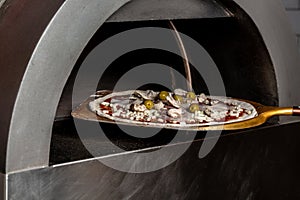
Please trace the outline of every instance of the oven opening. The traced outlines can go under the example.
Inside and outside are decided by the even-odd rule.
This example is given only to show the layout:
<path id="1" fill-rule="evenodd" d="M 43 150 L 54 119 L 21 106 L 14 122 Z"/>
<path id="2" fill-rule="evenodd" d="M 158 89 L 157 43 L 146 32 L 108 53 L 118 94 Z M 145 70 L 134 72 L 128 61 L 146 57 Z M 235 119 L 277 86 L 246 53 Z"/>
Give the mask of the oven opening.
<path id="1" fill-rule="evenodd" d="M 162 49 L 148 48 L 137 49 L 126 53 L 118 57 L 106 67 L 98 82 L 97 87 L 90 87 L 89 79 L 94 73 L 86 74 L 82 80 L 80 95 L 72 98 L 74 83 L 80 69 L 97 46 L 111 37 L 129 30 L 152 27 L 170 29 L 170 20 L 143 20 L 143 21 L 109 22 L 104 23 L 94 35 L 85 48 L 78 60 L 66 84 L 58 106 L 53 126 L 50 154 L 50 165 L 94 157 L 84 146 L 76 128 L 74 121 L 70 114 L 73 108 L 78 105 L 96 90 L 114 90 L 120 80 L 126 74 L 138 67 L 151 63 L 157 66 L 167 66 L 169 71 L 163 77 L 170 87 L 187 89 L 185 82 L 175 81 L 172 71 L 185 77 L 184 61 L 181 56 Z M 267 105 L 277 105 L 276 86 L 272 64 L 265 46 L 258 32 L 244 14 L 238 17 L 228 17 L 197 19 L 182 19 L 172 20 L 178 31 L 190 37 L 203 47 L 216 65 L 222 77 L 227 96 L 255 101 Z M 86 127 L 97 125 L 105 132 L 105 136 L 115 145 L 124 150 L 136 150 L 155 147 L 167 144 L 179 133 L 175 130 L 162 129 L 158 131 L 154 128 L 134 127 L 130 128 L 126 126 L 122 127 L 113 124 L 84 121 Z M 94 152 L 99 152 L 98 157 L 114 153 L 103 137 L 95 137 L 87 131 L 84 143 L 89 143 Z M 195 93 L 202 93 L 209 94 L 209 90 L 202 74 L 190 63 L 192 83 Z M 165 85 L 155 82 L 148 82 L 137 87 L 131 88 L 134 77 L 130 77 L 118 86 L 125 90 L 133 89 L 152 90 L 160 91 L 169 89 Z M 134 129 L 134 132 L 149 132 L 149 137 L 142 138 L 137 135 L 126 134 L 126 130 Z M 178 142 L 184 142 L 189 139 L 191 134 L 195 133 L 182 132 L 183 136 Z M 206 131 L 197 133 L 196 139 L 204 138 Z M 174 46 L 179 48 L 174 37 Z M 154 71 L 152 76 L 156 76 Z M 272 123 L 277 123 L 273 119 Z"/>

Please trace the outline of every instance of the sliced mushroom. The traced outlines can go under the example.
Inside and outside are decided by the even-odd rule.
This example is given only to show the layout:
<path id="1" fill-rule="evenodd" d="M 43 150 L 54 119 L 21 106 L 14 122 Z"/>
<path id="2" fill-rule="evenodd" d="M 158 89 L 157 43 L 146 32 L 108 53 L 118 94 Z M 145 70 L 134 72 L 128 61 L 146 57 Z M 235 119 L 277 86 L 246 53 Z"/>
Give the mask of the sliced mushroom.
<path id="1" fill-rule="evenodd" d="M 200 103 L 204 103 L 207 99 L 206 95 L 202 93 L 198 96 L 198 100 Z"/>
<path id="2" fill-rule="evenodd" d="M 157 98 L 158 92 L 155 92 L 151 90 L 144 91 L 138 90 L 137 89 L 134 93 L 134 95 L 135 95 L 144 99 L 149 100 L 153 100 L 156 96 Z"/>
<path id="3" fill-rule="evenodd" d="M 178 102 L 179 101 L 177 101 L 170 95 L 166 97 L 166 100 L 173 106 L 177 108 L 181 107 L 180 106 Z"/>
<path id="4" fill-rule="evenodd" d="M 188 92 L 182 89 L 175 89 L 174 92 L 175 95 L 186 96 L 187 93 Z"/>
<path id="5" fill-rule="evenodd" d="M 167 113 L 170 117 L 175 118 L 180 118 L 182 116 L 183 112 L 181 109 L 172 109 L 168 110 L 168 113 Z"/>
<path id="6" fill-rule="evenodd" d="M 139 105 L 143 103 L 143 100 L 139 99 L 134 99 L 136 100 L 132 100 L 129 102 L 127 103 L 130 103 L 134 105 L 137 104 Z"/>

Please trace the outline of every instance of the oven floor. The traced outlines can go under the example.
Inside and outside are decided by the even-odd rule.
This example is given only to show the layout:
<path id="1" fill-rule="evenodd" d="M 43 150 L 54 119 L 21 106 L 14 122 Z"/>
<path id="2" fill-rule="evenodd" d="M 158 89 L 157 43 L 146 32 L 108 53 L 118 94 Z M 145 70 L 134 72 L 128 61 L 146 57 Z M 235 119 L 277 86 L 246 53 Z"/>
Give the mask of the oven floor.
<path id="1" fill-rule="evenodd" d="M 50 165 L 54 165 L 96 157 L 111 155 L 120 153 L 122 151 L 130 151 L 146 149 L 157 148 L 164 145 L 170 145 L 170 140 L 173 144 L 177 144 L 199 140 L 203 140 L 206 136 L 206 132 L 181 132 L 176 134 L 182 134 L 179 139 L 175 140 L 176 131 L 164 129 L 154 136 L 147 138 L 136 138 L 123 133 L 120 130 L 116 125 L 110 124 L 101 124 L 102 130 L 107 130 L 111 134 L 100 137 L 95 137 L 87 134 L 87 136 L 83 138 L 79 136 L 76 129 L 72 118 L 67 118 L 69 119 L 55 121 L 53 128 L 53 132 L 52 136 L 49 161 Z M 279 132 L 292 129 L 300 125 L 297 123 L 293 124 L 279 125 L 271 121 L 259 127 L 251 129 L 236 131 L 224 131 L 221 133 L 221 137 L 229 137 L 234 135 L 257 134 L 268 132 Z M 218 137 L 220 133 L 211 131 L 207 133 L 207 137 Z M 120 152 L 112 147 L 112 143 L 120 148 Z M 89 123 L 96 123 L 85 121 L 84 123 L 89 127 Z M 86 146 L 88 146 L 88 151 Z"/>

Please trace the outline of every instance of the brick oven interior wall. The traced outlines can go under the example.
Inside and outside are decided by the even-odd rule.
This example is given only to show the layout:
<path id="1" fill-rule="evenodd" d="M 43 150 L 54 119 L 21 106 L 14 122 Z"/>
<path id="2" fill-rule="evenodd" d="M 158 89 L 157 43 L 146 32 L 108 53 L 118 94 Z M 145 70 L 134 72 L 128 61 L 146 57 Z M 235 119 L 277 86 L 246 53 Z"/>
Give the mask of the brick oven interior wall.
<path id="1" fill-rule="evenodd" d="M 290 20 L 290 22 L 295 33 L 297 38 L 297 42 L 299 51 L 300 54 L 300 0 L 282 0 L 285 6 L 287 13 L 288 16 Z"/>

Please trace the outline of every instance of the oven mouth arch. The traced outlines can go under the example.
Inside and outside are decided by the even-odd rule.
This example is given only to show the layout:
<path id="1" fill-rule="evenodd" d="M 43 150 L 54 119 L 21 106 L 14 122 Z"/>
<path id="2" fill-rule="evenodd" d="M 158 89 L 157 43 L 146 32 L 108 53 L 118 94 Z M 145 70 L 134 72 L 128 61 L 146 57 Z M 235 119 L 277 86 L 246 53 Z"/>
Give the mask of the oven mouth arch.
<path id="1" fill-rule="evenodd" d="M 10 127 L 6 162 L 6 171 L 9 172 L 32 168 L 48 166 L 51 135 L 51 128 L 58 102 L 64 86 L 77 58 L 87 42 L 109 16 L 129 1 L 125 0 L 117 1 L 118 0 L 103 1 L 93 0 L 84 2 L 89 5 L 82 6 L 82 1 L 73 1 L 67 0 L 56 14 L 45 31 L 38 44 L 33 54 L 25 72 L 15 104 Z M 51 86 L 50 89 L 47 85 L 53 82 L 46 81 L 48 76 L 56 77 L 58 86 Z M 93 23 L 89 24 L 80 23 L 79 20 L 90 18 Z M 105 10 L 100 17 L 98 11 L 96 17 L 91 10 Z M 67 63 L 57 59 L 57 55 L 69 60 Z M 27 113 L 30 119 L 22 119 L 22 113 Z M 73 42 L 77 43 L 77 50 L 67 48 L 75 44 Z M 60 54 L 60 49 L 68 49 L 70 52 Z M 37 107 L 36 103 L 40 104 L 41 99 L 44 104 Z M 75 41 L 71 41 L 67 38 L 76 38 Z M 47 91 L 44 91 L 45 85 L 49 88 Z M 85 38 L 85 42 L 79 39 Z M 36 102 L 31 101 L 36 98 Z M 68 20 L 68 23 L 62 23 Z M 42 110 L 47 113 L 41 113 Z M 22 140 L 22 145 L 19 144 Z"/>
<path id="2" fill-rule="evenodd" d="M 98 29 L 107 19 L 110 16 L 129 0 L 116 0 L 104 1 L 92 0 L 83 2 L 79 0 L 70 0 L 64 2 L 46 28 L 37 45 L 26 68 L 14 107 L 9 130 L 9 134 L 6 157 L 6 173 L 27 169 L 48 166 L 50 149 L 51 134 L 52 124 L 55 117 L 55 112 L 64 86 L 79 55 L 89 40 Z M 23 113 L 28 113 L 29 118 L 22 117 Z M 81 21 L 86 21 L 90 23 L 81 23 Z M 50 76 L 55 79 L 50 81 Z M 22 145 L 19 144 L 22 140 Z M 66 52 L 63 50 L 70 50 Z"/>

